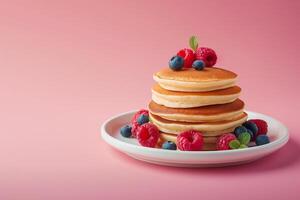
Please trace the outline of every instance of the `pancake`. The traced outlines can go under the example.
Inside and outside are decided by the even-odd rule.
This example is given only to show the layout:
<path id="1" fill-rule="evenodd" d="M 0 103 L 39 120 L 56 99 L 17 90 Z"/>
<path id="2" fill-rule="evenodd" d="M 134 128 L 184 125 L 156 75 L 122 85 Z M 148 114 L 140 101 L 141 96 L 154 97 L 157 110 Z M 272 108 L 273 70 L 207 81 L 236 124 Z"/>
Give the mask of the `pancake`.
<path id="1" fill-rule="evenodd" d="M 206 151 L 213 151 L 218 150 L 216 148 L 216 144 L 204 144 L 203 147 L 203 149 L 201 150 Z"/>
<path id="2" fill-rule="evenodd" d="M 165 68 L 158 72 L 153 75 L 154 80 L 160 84 L 160 86 L 168 90 L 179 91 L 192 92 L 211 91 L 215 90 L 222 89 L 234 86 L 237 78 L 236 74 L 230 71 L 223 69 L 215 67 L 208 68 L 208 67 L 200 71 L 196 70 L 192 68 L 180 70 L 181 71 L 174 71 L 169 68 Z"/>
<path id="3" fill-rule="evenodd" d="M 235 101 L 239 96 L 241 91 L 241 87 L 235 86 L 229 88 L 218 90 L 206 92 L 184 92 L 172 91 L 162 88 L 159 84 L 155 84 L 152 88 L 152 100 L 158 104 L 173 108 L 188 108 L 204 106 L 210 105 L 221 104 L 229 103 Z"/>
<path id="4" fill-rule="evenodd" d="M 216 142 L 218 138 L 219 137 L 204 137 L 204 141 L 203 148 L 202 150 L 207 151 L 212 150 L 216 150 Z M 161 133 L 160 136 L 161 144 L 165 141 L 173 141 L 171 142 L 177 143 L 177 136 L 175 135 L 167 134 L 165 133 Z"/>
<path id="5" fill-rule="evenodd" d="M 194 122 L 214 122 L 228 120 L 232 119 L 243 114 L 244 104 L 243 100 L 238 99 L 233 102 L 225 104 L 205 106 L 201 107 L 191 108 L 171 108 L 163 106 L 158 104 L 153 101 L 150 102 L 148 106 L 150 112 L 162 118 L 169 120 L 177 121 Z"/>
<path id="6" fill-rule="evenodd" d="M 246 121 L 247 119 L 247 114 L 245 113 L 244 112 L 242 116 L 239 116 L 235 119 L 225 121 L 213 122 L 181 122 L 164 119 L 158 116 L 151 113 L 149 114 L 150 120 L 151 122 L 158 127 L 158 129 L 162 132 L 173 134 L 178 134 L 181 132 L 189 130 L 196 130 L 202 132 L 204 136 L 218 136 L 224 134 L 224 133 L 233 132 L 234 128 L 240 125 Z"/>

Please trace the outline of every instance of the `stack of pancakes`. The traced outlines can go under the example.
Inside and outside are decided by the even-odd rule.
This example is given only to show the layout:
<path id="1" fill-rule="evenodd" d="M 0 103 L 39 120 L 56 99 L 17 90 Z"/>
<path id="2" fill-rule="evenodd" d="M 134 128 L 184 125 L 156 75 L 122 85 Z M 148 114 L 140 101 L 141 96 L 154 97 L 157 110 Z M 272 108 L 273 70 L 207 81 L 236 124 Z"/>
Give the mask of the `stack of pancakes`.
<path id="1" fill-rule="evenodd" d="M 177 135 L 183 131 L 192 130 L 196 130 L 202 132 L 204 137 L 204 150 L 215 150 L 218 137 L 225 133 L 232 132 L 238 126 L 247 120 L 247 115 L 244 111 L 244 102 L 238 98 L 242 89 L 234 84 L 238 76 L 234 73 L 220 68 L 212 67 L 199 71 L 192 69 L 186 69 L 179 71 L 174 71 L 168 68 L 162 70 L 154 74 L 154 79 L 157 83 L 152 88 L 152 100 L 149 105 L 150 117 L 151 122 L 155 124 L 161 132 L 161 139 L 176 142 Z"/>

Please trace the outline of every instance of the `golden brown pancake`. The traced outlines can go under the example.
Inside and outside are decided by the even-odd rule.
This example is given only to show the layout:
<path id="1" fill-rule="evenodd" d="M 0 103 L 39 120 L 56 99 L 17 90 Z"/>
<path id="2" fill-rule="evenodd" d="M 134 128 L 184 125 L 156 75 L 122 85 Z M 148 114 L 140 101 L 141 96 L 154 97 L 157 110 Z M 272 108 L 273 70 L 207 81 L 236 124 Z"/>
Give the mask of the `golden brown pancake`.
<path id="1" fill-rule="evenodd" d="M 199 71 L 191 68 L 189 69 L 185 69 L 178 71 L 174 71 L 169 68 L 165 68 L 158 72 L 153 75 L 154 80 L 158 82 L 162 87 L 169 90 L 178 91 L 209 91 L 226 88 L 233 86 L 236 80 L 237 76 L 236 74 L 230 71 L 215 67 L 210 68 L 204 68 L 204 70 Z"/>
<path id="2" fill-rule="evenodd" d="M 175 91 L 167 90 L 163 88 L 158 84 L 155 84 L 152 88 L 152 90 L 160 94 L 166 95 L 177 96 L 223 96 L 237 94 L 241 92 L 241 88 L 237 86 L 234 86 L 229 88 L 217 90 L 204 92 L 189 92 Z"/>
<path id="3" fill-rule="evenodd" d="M 218 150 L 216 148 L 216 144 L 204 144 L 203 149 L 201 150 L 206 151 L 213 151 Z"/>
<path id="4" fill-rule="evenodd" d="M 172 108 L 163 106 L 158 104 L 153 101 L 150 102 L 148 106 L 150 112 L 155 115 L 159 116 L 165 119 L 176 121 L 198 122 L 221 121 L 225 119 L 231 119 L 243 113 L 244 105 L 244 101 L 238 99 L 231 103 L 215 105 L 205 106 L 193 108 Z"/>
<path id="5" fill-rule="evenodd" d="M 215 81 L 225 80 L 229 79 L 233 79 L 237 77 L 237 75 L 233 72 L 220 68 L 214 67 L 208 68 L 208 67 L 201 70 L 195 70 L 192 68 L 185 69 L 178 71 L 171 70 L 170 68 L 165 68 L 155 74 L 157 76 L 161 78 L 171 80 L 175 80 L 191 82 Z"/>
<path id="6" fill-rule="evenodd" d="M 212 91 L 206 92 L 184 92 L 172 91 L 162 88 L 159 84 L 155 84 L 152 88 L 152 100 L 158 104 L 163 105 L 167 107 L 178 108 L 188 108 L 204 106 L 210 105 L 221 104 L 232 102 L 237 99 L 241 91 L 241 87 L 235 86 L 229 88 Z"/>
<path id="7" fill-rule="evenodd" d="M 163 132 L 173 134 L 178 134 L 181 132 L 189 130 L 196 130 L 202 132 L 204 136 L 216 136 L 233 131 L 235 127 L 239 126 L 247 120 L 247 114 L 245 113 L 241 114 L 243 115 L 236 117 L 238 118 L 223 121 L 215 122 L 183 122 L 168 120 L 160 117 L 151 113 L 149 114 L 150 118 L 150 121 L 157 126 L 160 131 Z"/>

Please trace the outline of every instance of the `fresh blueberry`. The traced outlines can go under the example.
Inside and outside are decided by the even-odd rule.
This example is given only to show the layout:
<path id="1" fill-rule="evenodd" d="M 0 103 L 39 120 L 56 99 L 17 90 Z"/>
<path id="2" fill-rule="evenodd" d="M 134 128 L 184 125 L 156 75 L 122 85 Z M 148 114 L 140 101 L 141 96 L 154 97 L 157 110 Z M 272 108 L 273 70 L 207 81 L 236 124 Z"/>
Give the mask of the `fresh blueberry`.
<path id="1" fill-rule="evenodd" d="M 184 64 L 184 59 L 182 57 L 178 56 L 174 56 L 174 58 L 173 56 L 169 62 L 169 66 L 171 69 L 176 71 L 181 70 Z"/>
<path id="2" fill-rule="evenodd" d="M 205 66 L 205 65 L 204 61 L 200 60 L 195 60 L 192 65 L 193 68 L 197 70 L 203 70 Z"/>
<path id="3" fill-rule="evenodd" d="M 172 150 L 176 150 L 177 148 L 176 144 L 174 142 L 170 141 L 167 141 L 163 143 L 162 147 L 163 149 Z"/>
<path id="4" fill-rule="evenodd" d="M 120 130 L 120 134 L 124 137 L 128 138 L 131 137 L 132 133 L 131 131 L 132 127 L 128 125 L 123 126 Z"/>
<path id="5" fill-rule="evenodd" d="M 258 145 L 258 146 L 266 144 L 270 142 L 269 137 L 266 135 L 259 135 L 258 137 L 257 135 L 256 141 L 256 145 Z"/>
<path id="6" fill-rule="evenodd" d="M 237 138 L 238 138 L 241 133 L 247 132 L 247 129 L 243 126 L 239 126 L 235 128 L 234 133 Z"/>
<path id="7" fill-rule="evenodd" d="M 255 137 L 258 131 L 258 128 L 256 124 L 250 121 L 248 121 L 244 123 L 243 126 L 252 131 L 252 132 L 254 136 Z"/>
<path id="8" fill-rule="evenodd" d="M 139 116 L 137 120 L 138 124 L 141 125 L 145 123 L 148 123 L 149 121 L 149 117 L 150 116 L 146 115 L 143 114 Z"/>

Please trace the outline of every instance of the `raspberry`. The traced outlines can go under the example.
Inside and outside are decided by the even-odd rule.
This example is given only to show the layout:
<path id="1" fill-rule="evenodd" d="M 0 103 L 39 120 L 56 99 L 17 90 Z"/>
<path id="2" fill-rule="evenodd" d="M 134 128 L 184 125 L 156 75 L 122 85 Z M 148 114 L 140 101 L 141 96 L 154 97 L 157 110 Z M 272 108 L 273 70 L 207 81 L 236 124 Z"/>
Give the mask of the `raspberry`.
<path id="1" fill-rule="evenodd" d="M 149 114 L 148 110 L 143 109 L 139 110 L 138 112 L 136 112 L 131 121 L 132 127 L 132 136 L 135 137 L 136 137 L 136 134 L 137 130 L 140 126 L 138 122 L 138 118 L 142 115 L 150 116 L 149 115 Z"/>
<path id="2" fill-rule="evenodd" d="M 216 64 L 217 58 L 217 56 L 214 50 L 209 48 L 203 47 L 201 47 L 197 49 L 195 53 L 196 59 L 197 60 L 201 60 L 205 62 L 205 67 L 211 67 Z"/>
<path id="3" fill-rule="evenodd" d="M 137 134 L 137 131 L 140 126 L 138 123 L 132 123 L 132 128 L 131 133 L 132 131 L 132 137 L 134 137 L 135 138 Z"/>
<path id="4" fill-rule="evenodd" d="M 145 115 L 149 116 L 149 114 L 148 110 L 142 109 L 140 110 L 134 114 L 134 115 L 131 121 L 133 123 L 131 124 L 136 123 L 137 123 L 137 121 L 140 115 L 144 114 Z"/>
<path id="5" fill-rule="evenodd" d="M 254 123 L 255 123 L 258 128 L 257 136 L 259 135 L 263 135 L 267 134 L 268 130 L 268 125 L 266 121 L 259 119 L 250 119 L 252 120 L 248 120 L 250 121 Z"/>
<path id="6" fill-rule="evenodd" d="M 236 139 L 236 136 L 235 135 L 231 133 L 226 133 L 228 134 L 225 134 L 219 137 L 219 139 L 217 141 L 217 150 L 229 150 L 230 148 L 229 144 L 231 141 Z"/>
<path id="7" fill-rule="evenodd" d="M 203 138 L 202 133 L 194 130 L 190 130 L 180 133 L 177 137 L 177 141 L 178 149 L 184 151 L 198 151 L 202 150 L 203 144 Z"/>
<path id="8" fill-rule="evenodd" d="M 185 48 L 185 49 L 180 50 L 177 54 L 177 56 L 179 56 L 183 58 L 184 60 L 184 68 L 191 68 L 193 63 L 195 59 L 195 54 L 193 50 Z"/>
<path id="9" fill-rule="evenodd" d="M 148 123 L 141 125 L 137 130 L 137 137 L 138 141 L 142 146 L 149 147 L 155 147 L 159 139 L 159 131 L 157 127 L 153 124 L 149 123 Z"/>

